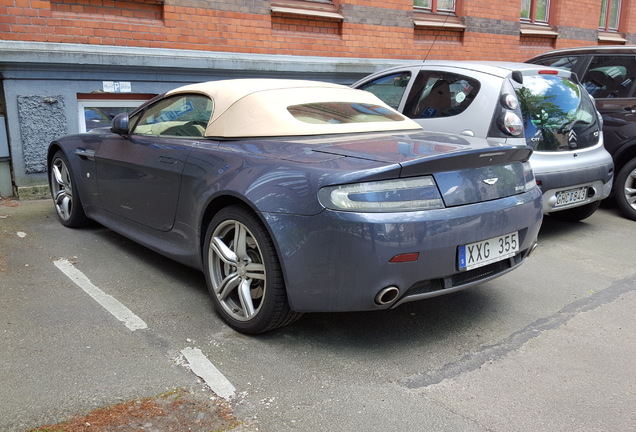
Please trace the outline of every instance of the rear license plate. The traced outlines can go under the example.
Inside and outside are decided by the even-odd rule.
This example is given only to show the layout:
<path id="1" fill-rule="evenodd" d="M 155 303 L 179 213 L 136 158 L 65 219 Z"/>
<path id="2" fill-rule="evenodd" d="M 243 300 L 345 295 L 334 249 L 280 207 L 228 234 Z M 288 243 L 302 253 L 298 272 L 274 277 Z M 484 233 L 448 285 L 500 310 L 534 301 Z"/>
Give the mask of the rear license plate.
<path id="1" fill-rule="evenodd" d="M 514 256 L 519 250 L 520 245 L 519 242 L 518 231 L 505 235 L 478 242 L 465 245 L 459 247 L 458 260 L 459 270 L 470 270 Z"/>
<path id="2" fill-rule="evenodd" d="M 583 201 L 587 198 L 587 193 L 588 187 L 581 187 L 573 189 L 556 192 L 557 201 L 554 208 L 566 205 Z"/>

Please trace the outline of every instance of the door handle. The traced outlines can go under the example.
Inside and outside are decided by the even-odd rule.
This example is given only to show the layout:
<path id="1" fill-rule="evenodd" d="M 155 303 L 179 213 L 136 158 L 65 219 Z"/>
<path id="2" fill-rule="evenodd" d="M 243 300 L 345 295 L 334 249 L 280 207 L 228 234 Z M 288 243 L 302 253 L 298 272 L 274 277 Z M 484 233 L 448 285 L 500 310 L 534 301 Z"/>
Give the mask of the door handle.
<path id="1" fill-rule="evenodd" d="M 95 150 L 85 149 L 79 148 L 74 151 L 75 155 L 82 159 L 87 160 L 94 161 L 95 159 Z"/>
<path id="2" fill-rule="evenodd" d="M 159 156 L 158 160 L 160 161 L 158 162 L 169 164 L 176 164 L 177 162 L 178 161 L 173 158 L 164 156 Z"/>

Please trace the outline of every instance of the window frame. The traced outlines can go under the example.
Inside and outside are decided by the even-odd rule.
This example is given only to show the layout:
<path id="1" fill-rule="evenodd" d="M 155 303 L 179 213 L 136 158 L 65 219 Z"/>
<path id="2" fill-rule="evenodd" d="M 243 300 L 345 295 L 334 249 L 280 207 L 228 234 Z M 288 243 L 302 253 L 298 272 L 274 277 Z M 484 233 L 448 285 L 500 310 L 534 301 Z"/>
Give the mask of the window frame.
<path id="1" fill-rule="evenodd" d="M 526 18 L 522 16 L 520 11 L 520 21 L 525 24 L 542 25 L 549 25 L 551 16 L 551 10 L 552 2 L 549 0 L 544 0 L 547 2 L 546 7 L 546 16 L 545 20 L 537 20 L 536 16 L 538 0 L 529 0 L 530 4 L 529 17 Z"/>
<path id="2" fill-rule="evenodd" d="M 601 0 L 601 8 L 599 18 L 599 30 L 607 32 L 618 32 L 621 24 L 621 18 L 623 7 L 622 9 L 623 4 L 622 0 Z M 610 23 L 612 19 L 612 13 L 611 15 L 612 6 L 618 2 L 618 9 L 616 13 L 616 27 L 610 27 Z M 603 14 L 605 14 L 605 22 L 601 26 L 601 19 L 603 18 Z"/>
<path id="3" fill-rule="evenodd" d="M 415 5 L 415 1 L 413 2 L 414 26 L 416 30 L 433 31 L 443 30 L 453 32 L 458 35 L 465 31 L 466 27 L 461 16 L 463 4 L 463 0 L 454 0 L 454 11 L 438 9 L 438 0 L 431 0 L 431 8 L 427 8 Z"/>
<path id="4" fill-rule="evenodd" d="M 413 0 L 413 6 L 415 11 L 418 12 L 433 14 L 454 16 L 457 15 L 458 4 L 460 0 L 453 0 L 453 6 L 452 10 L 450 9 L 439 9 L 438 4 L 440 0 L 430 0 L 432 6 L 429 8 L 425 6 L 419 6 L 415 4 L 416 0 Z"/>
<path id="5" fill-rule="evenodd" d="M 272 0 L 270 5 L 271 13 L 276 14 L 288 15 L 294 17 L 315 17 L 326 18 L 344 22 L 344 17 L 339 11 L 339 0 Z"/>
<path id="6" fill-rule="evenodd" d="M 148 100 L 149 99 L 137 98 L 126 99 L 116 98 L 108 98 L 105 94 L 103 98 L 95 99 L 85 98 L 87 99 L 78 98 L 77 102 L 78 122 L 79 132 L 83 133 L 87 132 L 86 123 L 85 110 L 91 108 L 116 108 L 118 107 L 135 109 Z"/>

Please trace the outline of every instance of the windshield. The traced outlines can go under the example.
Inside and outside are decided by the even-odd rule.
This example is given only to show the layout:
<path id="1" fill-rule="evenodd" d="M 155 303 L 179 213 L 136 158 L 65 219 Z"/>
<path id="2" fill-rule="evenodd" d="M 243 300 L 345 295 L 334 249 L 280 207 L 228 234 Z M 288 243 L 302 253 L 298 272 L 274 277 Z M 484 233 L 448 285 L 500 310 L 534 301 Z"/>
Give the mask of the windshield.
<path id="1" fill-rule="evenodd" d="M 600 136 L 600 127 L 597 113 L 591 98 L 583 88 L 568 78 L 551 75 L 539 75 L 535 76 L 524 76 L 523 85 L 517 85 L 516 92 L 520 102 L 524 120 L 525 134 L 528 145 L 537 151 L 570 151 L 593 146 L 599 142 Z"/>

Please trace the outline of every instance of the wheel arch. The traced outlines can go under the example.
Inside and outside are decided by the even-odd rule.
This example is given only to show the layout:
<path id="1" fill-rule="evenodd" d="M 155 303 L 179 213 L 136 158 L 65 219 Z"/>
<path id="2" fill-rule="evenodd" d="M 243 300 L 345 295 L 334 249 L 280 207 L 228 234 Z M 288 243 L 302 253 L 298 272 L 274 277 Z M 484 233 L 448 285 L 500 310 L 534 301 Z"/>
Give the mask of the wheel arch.
<path id="1" fill-rule="evenodd" d="M 205 236 L 209 225 L 216 214 L 224 208 L 235 205 L 240 207 L 256 216 L 265 228 L 274 246 L 279 262 L 281 266 L 284 279 L 286 279 L 285 265 L 281 259 L 281 254 L 278 242 L 272 232 L 271 228 L 259 210 L 251 203 L 243 197 L 233 194 L 228 193 L 215 196 L 209 201 L 202 214 L 200 221 L 199 231 L 200 233 L 199 242 L 200 257 L 203 269 Z"/>
<path id="2" fill-rule="evenodd" d="M 50 167 L 53 157 L 57 151 L 61 151 L 66 154 L 61 146 L 56 140 L 49 145 L 47 153 L 47 172 L 50 168 Z M 50 177 L 48 181 L 50 184 Z"/>
<path id="3" fill-rule="evenodd" d="M 90 223 L 90 219 L 87 215 L 84 206 L 84 202 L 82 198 L 82 189 L 81 184 L 74 173 L 78 172 L 73 165 L 73 159 L 69 156 L 60 143 L 54 141 L 49 146 L 47 153 L 47 180 L 51 197 L 54 201 L 57 215 L 61 223 L 68 228 L 77 228 L 85 226 Z M 56 182 L 53 177 L 51 168 L 54 162 L 55 155 L 59 153 L 59 158 L 66 167 L 70 178 L 68 185 L 58 186 L 61 190 L 54 191 L 54 186 Z M 64 199 L 67 203 L 62 211 L 57 198 L 60 191 L 63 191 Z"/>
<path id="4" fill-rule="evenodd" d="M 613 156 L 615 173 L 618 173 L 628 162 L 636 157 L 636 139 L 630 142 L 623 145 Z"/>

